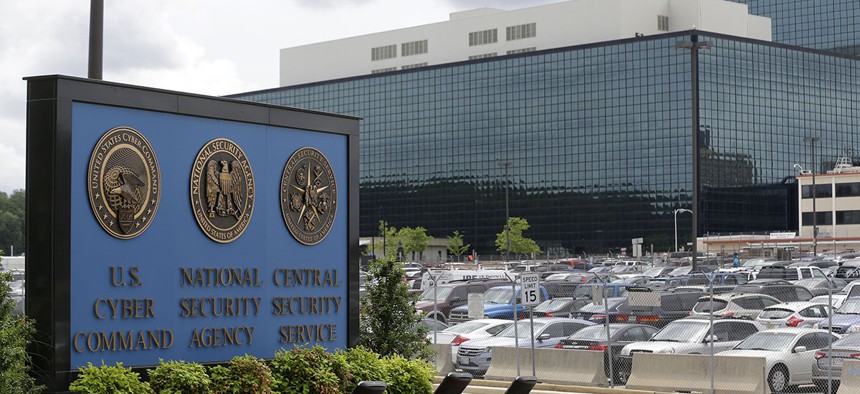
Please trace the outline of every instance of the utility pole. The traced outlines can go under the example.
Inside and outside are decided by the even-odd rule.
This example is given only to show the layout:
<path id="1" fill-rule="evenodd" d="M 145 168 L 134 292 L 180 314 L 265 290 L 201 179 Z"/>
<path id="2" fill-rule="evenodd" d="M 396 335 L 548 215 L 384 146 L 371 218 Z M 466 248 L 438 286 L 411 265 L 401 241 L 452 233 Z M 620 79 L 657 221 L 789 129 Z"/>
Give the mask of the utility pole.
<path id="1" fill-rule="evenodd" d="M 804 141 L 810 144 L 811 161 L 809 169 L 812 175 L 812 191 L 811 189 L 813 210 L 812 219 L 813 228 L 812 241 L 813 253 L 817 256 L 817 235 L 818 233 L 817 220 L 816 194 L 817 196 L 816 182 L 815 148 L 815 143 L 821 139 L 818 137 L 813 137 L 804 137 Z"/>
<path id="2" fill-rule="evenodd" d="M 104 0 L 91 0 L 90 20 L 89 51 L 88 78 L 102 80 L 103 46 L 103 30 L 104 8 Z"/>

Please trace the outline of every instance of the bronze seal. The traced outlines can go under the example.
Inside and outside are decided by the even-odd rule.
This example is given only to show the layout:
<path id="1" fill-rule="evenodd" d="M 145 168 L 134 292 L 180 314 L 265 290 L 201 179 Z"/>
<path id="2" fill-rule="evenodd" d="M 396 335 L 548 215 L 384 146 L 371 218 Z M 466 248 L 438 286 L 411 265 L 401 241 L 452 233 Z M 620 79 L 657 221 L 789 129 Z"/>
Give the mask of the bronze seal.
<path id="1" fill-rule="evenodd" d="M 149 142 L 136 130 L 129 127 L 115 127 L 104 134 L 96 144 L 91 155 L 87 172 L 88 194 L 92 209 L 98 222 L 105 231 L 118 239 L 129 239 L 138 236 L 148 227 L 156 213 L 160 198 L 160 170 L 156 156 Z"/>
<path id="2" fill-rule="evenodd" d="M 308 147 L 302 147 L 292 154 L 286 163 L 281 182 L 280 197 L 282 212 L 288 230 L 296 240 L 305 245 L 314 245 L 319 243 L 327 236 L 333 225 L 337 206 L 337 185 L 332 168 L 328 160 L 319 150 Z"/>
<path id="3" fill-rule="evenodd" d="M 224 138 L 218 138 L 206 143 L 195 158 L 192 171 L 190 189 L 192 207 L 195 219 L 206 236 L 219 243 L 228 243 L 237 239 L 247 228 L 253 212 L 255 197 L 255 188 L 252 168 L 243 150 L 234 142 Z"/>

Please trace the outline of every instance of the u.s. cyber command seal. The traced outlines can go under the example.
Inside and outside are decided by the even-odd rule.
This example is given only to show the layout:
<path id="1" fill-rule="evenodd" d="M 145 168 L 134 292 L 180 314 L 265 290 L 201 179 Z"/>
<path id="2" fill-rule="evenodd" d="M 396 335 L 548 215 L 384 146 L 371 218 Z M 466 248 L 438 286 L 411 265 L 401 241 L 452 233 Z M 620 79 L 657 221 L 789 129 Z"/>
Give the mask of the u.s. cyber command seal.
<path id="1" fill-rule="evenodd" d="M 331 165 L 327 159 L 319 150 L 308 147 L 302 147 L 292 154 L 286 163 L 281 182 L 280 197 L 282 212 L 288 230 L 296 240 L 305 245 L 314 245 L 319 243 L 327 236 L 331 229 L 334 221 L 337 205 L 337 183 Z"/>
<path id="2" fill-rule="evenodd" d="M 160 171 L 157 159 L 151 145 L 141 133 L 131 127 L 115 127 L 104 134 L 96 144 L 91 155 L 87 172 L 88 194 L 92 209 L 98 222 L 107 233 L 119 239 L 129 239 L 140 235 L 148 227 L 156 213 L 160 199 Z"/>
<path id="3" fill-rule="evenodd" d="M 233 141 L 223 138 L 218 138 L 206 143 L 195 158 L 192 171 L 190 189 L 192 207 L 194 216 L 202 231 L 212 240 L 221 243 L 228 243 L 237 239 L 247 228 L 252 216 L 255 198 L 255 185 L 251 165 L 243 150 Z"/>

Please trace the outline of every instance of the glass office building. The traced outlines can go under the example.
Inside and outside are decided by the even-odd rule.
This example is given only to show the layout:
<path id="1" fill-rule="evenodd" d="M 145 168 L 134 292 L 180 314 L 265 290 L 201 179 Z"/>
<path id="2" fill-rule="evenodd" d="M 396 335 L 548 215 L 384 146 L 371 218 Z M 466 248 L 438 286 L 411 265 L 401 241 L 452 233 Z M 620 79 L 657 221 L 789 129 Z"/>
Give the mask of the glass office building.
<path id="1" fill-rule="evenodd" d="M 236 98 L 362 117 L 360 144 L 360 236 L 378 235 L 377 222 L 385 219 L 391 226 L 424 226 L 432 236 L 443 237 L 458 229 L 480 254 L 495 254 L 494 240 L 505 224 L 507 188 L 510 216 L 526 218 L 532 227 L 524 234 L 536 240 L 543 250 L 605 253 L 629 246 L 632 238 L 645 238 L 644 250 L 668 251 L 673 245 L 675 209 L 692 207 L 692 140 L 693 78 L 698 78 L 699 235 L 733 232 L 797 231 L 795 164 L 810 167 L 810 148 L 803 137 L 817 136 L 815 169 L 825 171 L 838 155 L 857 152 L 859 145 L 860 70 L 855 60 L 842 55 L 702 32 L 690 31 L 526 53 L 238 94 Z M 697 50 L 697 77 L 691 73 L 691 50 L 676 48 L 678 41 L 690 41 L 694 36 L 712 48 Z M 690 214 L 679 213 L 677 225 L 682 243 L 691 239 Z"/>
<path id="2" fill-rule="evenodd" d="M 750 14 L 772 18 L 773 41 L 781 43 L 830 51 L 856 56 L 860 54 L 860 27 L 857 22 L 860 17 L 860 2 L 852 0 L 728 0 L 748 5 Z"/>

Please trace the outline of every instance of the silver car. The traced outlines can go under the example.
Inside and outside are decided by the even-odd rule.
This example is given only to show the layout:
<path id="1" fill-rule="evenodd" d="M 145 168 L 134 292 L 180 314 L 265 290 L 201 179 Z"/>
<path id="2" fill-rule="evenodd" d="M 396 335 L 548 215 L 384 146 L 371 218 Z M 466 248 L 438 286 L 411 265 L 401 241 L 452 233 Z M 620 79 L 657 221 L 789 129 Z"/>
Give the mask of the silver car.
<path id="1" fill-rule="evenodd" d="M 493 337 L 472 340 L 462 343 L 457 351 L 456 368 L 472 374 L 477 377 L 483 376 L 489 368 L 492 355 L 492 348 L 497 347 L 517 347 L 517 338 L 519 347 L 527 348 L 531 347 L 530 328 L 528 320 L 522 320 Z M 542 348 L 553 347 L 561 340 L 588 326 L 595 324 L 585 320 L 566 318 L 534 318 L 534 348 Z M 515 326 L 517 335 L 515 337 Z"/>
<path id="2" fill-rule="evenodd" d="M 778 304 L 765 308 L 756 319 L 765 329 L 769 329 L 791 327 L 811 328 L 816 324 L 826 319 L 828 314 L 826 304 L 798 301 Z"/>
<path id="3" fill-rule="evenodd" d="M 632 370 L 633 354 L 638 352 L 647 353 L 678 354 L 709 354 L 712 344 L 714 353 L 730 349 L 749 336 L 761 330 L 760 324 L 749 320 L 729 319 L 713 320 L 713 336 L 710 335 L 710 324 L 709 319 L 697 317 L 690 317 L 671 322 L 658 332 L 648 341 L 631 343 L 622 348 L 618 365 L 620 381 L 626 382 Z"/>

